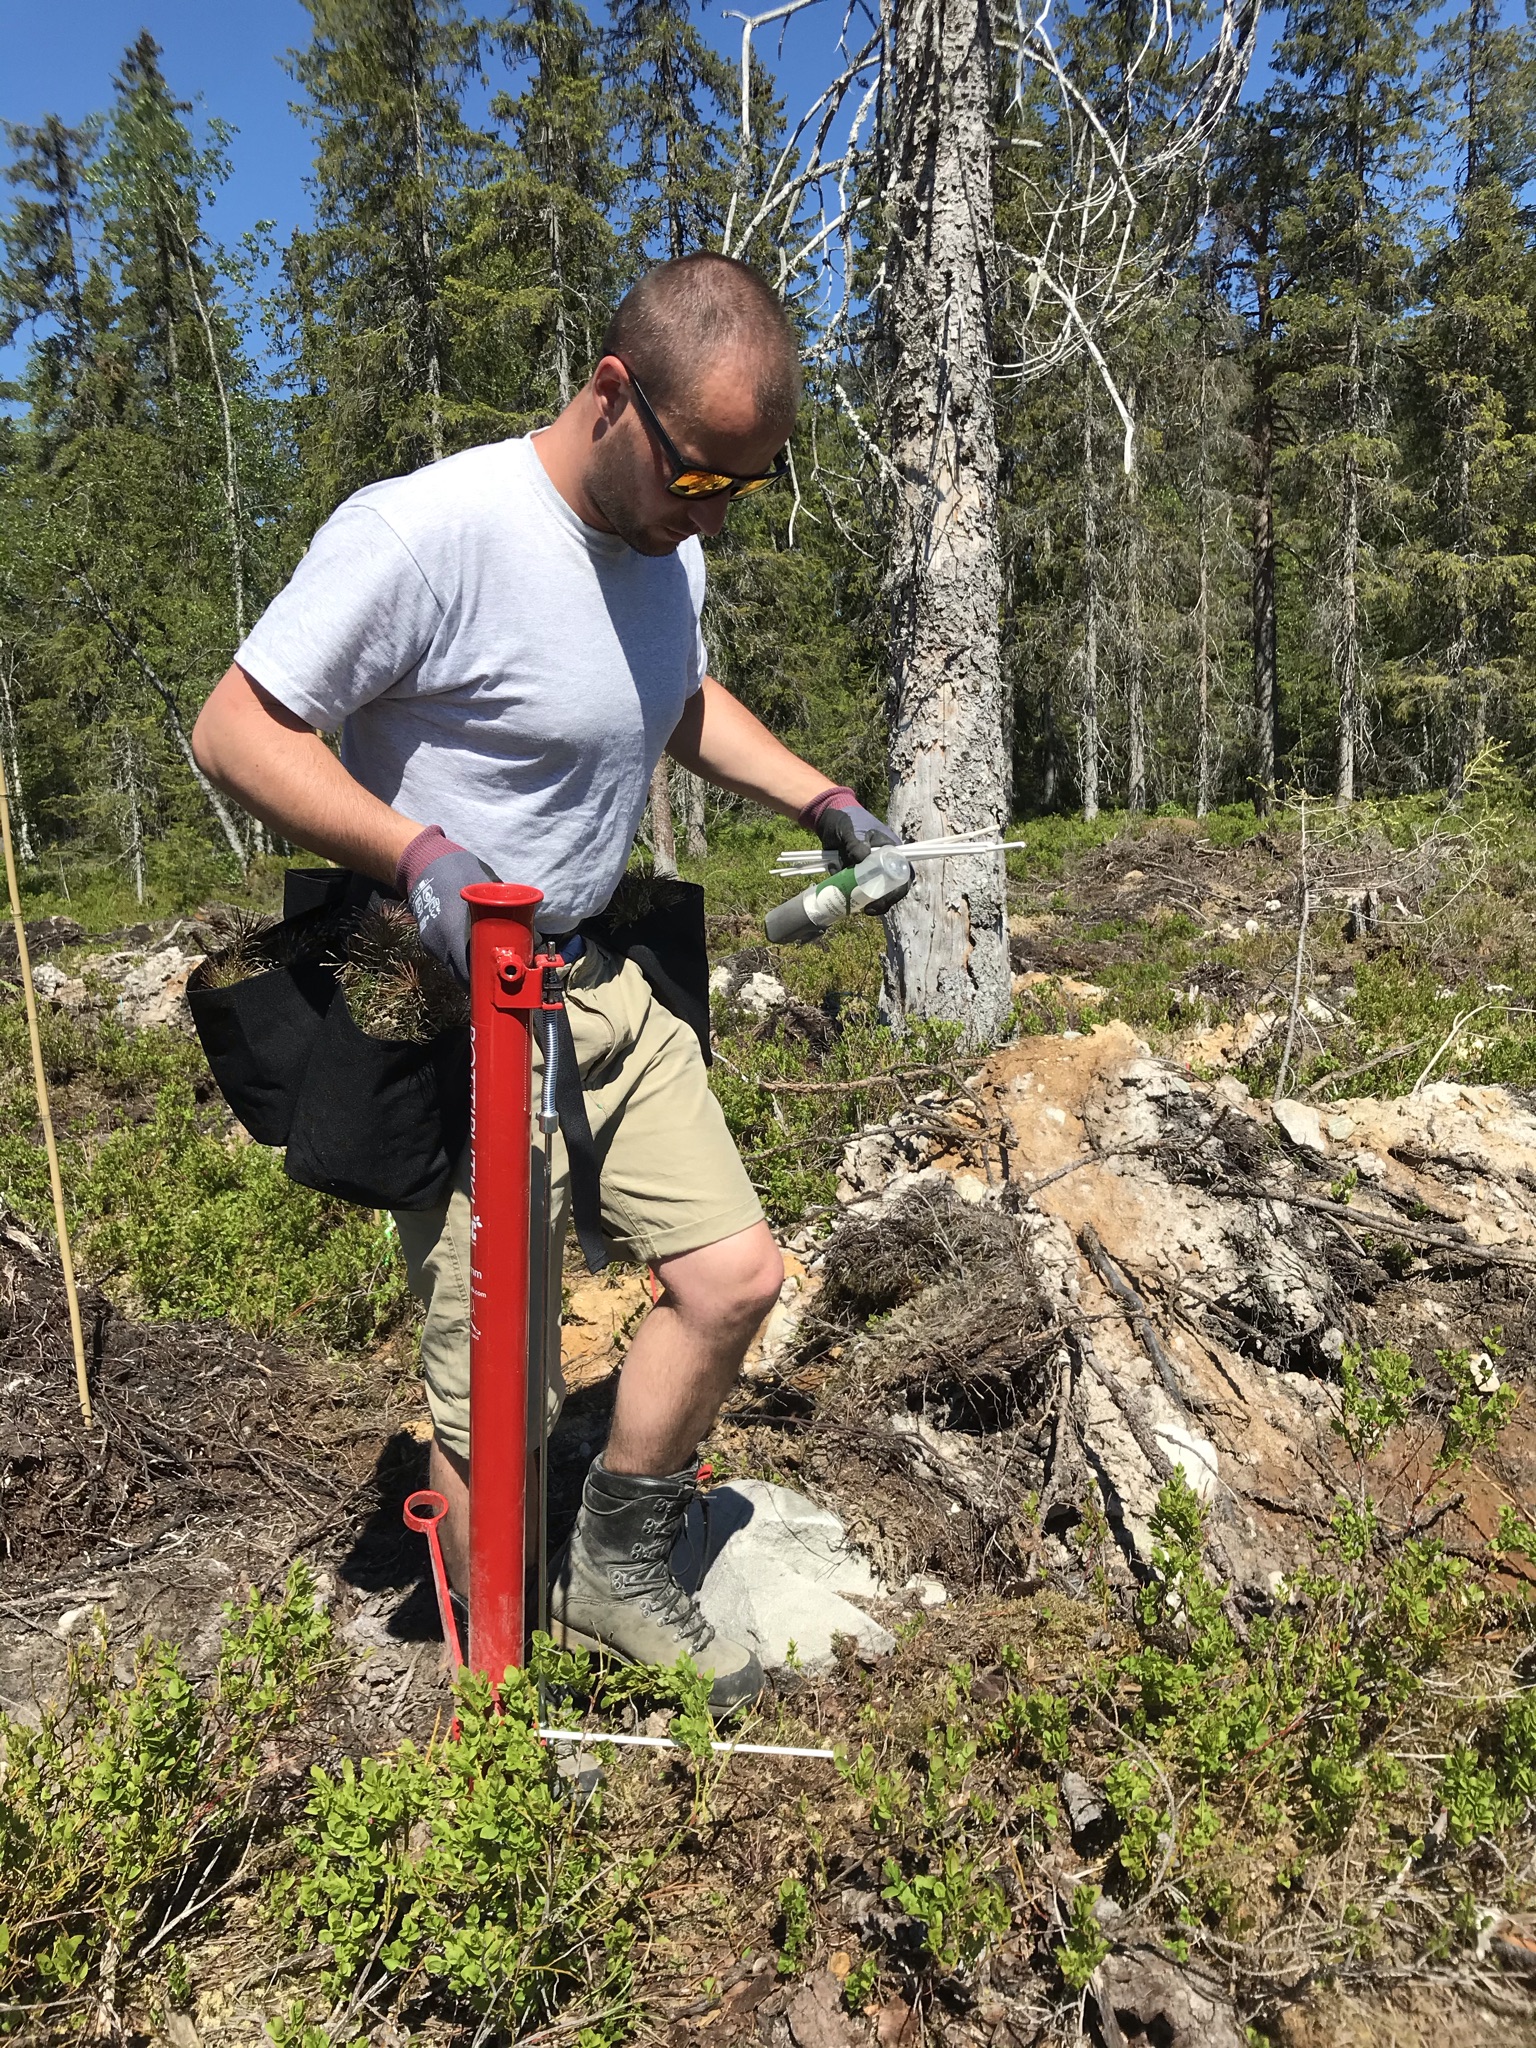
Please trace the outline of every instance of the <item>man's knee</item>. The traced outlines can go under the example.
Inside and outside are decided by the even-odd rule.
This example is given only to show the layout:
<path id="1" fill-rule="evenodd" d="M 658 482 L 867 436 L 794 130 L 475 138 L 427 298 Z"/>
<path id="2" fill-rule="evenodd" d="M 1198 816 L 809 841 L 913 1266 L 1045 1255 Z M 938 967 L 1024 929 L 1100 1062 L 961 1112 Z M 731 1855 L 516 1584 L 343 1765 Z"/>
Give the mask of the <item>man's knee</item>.
<path id="1" fill-rule="evenodd" d="M 658 1274 L 680 1313 L 689 1318 L 751 1330 L 767 1315 L 777 1298 L 784 1278 L 783 1258 L 766 1224 L 759 1224 L 717 1243 L 658 1262 Z"/>

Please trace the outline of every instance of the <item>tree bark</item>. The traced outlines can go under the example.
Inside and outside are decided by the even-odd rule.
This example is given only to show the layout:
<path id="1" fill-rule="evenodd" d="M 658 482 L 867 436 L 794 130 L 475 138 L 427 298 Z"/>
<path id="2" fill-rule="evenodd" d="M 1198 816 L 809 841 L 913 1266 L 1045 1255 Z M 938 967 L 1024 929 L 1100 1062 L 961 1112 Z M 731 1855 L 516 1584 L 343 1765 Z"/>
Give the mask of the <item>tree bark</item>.
<path id="1" fill-rule="evenodd" d="M 1258 294 L 1252 428 L 1250 447 L 1253 487 L 1252 510 L 1252 610 L 1255 747 L 1252 795 L 1256 814 L 1264 816 L 1274 807 L 1278 751 L 1278 655 L 1276 595 L 1276 548 L 1273 485 L 1275 410 L 1271 353 L 1275 319 L 1266 264 L 1260 262 L 1254 266 Z"/>
<path id="2" fill-rule="evenodd" d="M 705 825 L 705 802 L 704 785 L 700 777 L 683 769 L 680 773 L 681 787 L 681 809 L 685 834 L 685 852 L 690 859 L 699 860 L 707 858 L 708 846 Z"/>
<path id="3" fill-rule="evenodd" d="M 922 838 L 1003 827 L 1006 772 L 1000 635 L 1001 567 L 997 512 L 998 460 L 988 308 L 995 261 L 992 174 L 993 53 L 989 10 L 978 0 L 896 0 L 887 292 L 884 312 L 889 372 L 889 443 L 896 481 L 889 589 L 892 607 L 889 755 L 891 822 L 905 837 Z M 890 1013 L 956 1020 L 974 1044 L 995 1040 L 1011 1004 L 1002 859 L 989 856 L 922 864 L 910 894 L 887 920 L 886 994 Z"/>
<path id="4" fill-rule="evenodd" d="M 1147 670 L 1143 605 L 1142 601 L 1144 536 L 1139 507 L 1139 467 L 1132 465 L 1125 481 L 1124 593 L 1127 713 L 1128 718 L 1127 807 L 1133 813 L 1145 811 L 1147 804 L 1147 729 L 1146 686 Z M 1134 415 L 1134 394 L 1127 401 Z"/>
<path id="5" fill-rule="evenodd" d="M 664 753 L 658 761 L 651 780 L 649 804 L 649 822 L 654 872 L 658 877 L 675 878 L 678 873 L 670 787 L 670 761 Z"/>
<path id="6" fill-rule="evenodd" d="M 1078 722 L 1082 811 L 1086 822 L 1097 819 L 1100 808 L 1099 632 L 1102 585 L 1097 532 L 1097 481 L 1094 455 L 1091 366 L 1084 368 L 1083 443 L 1084 609 L 1084 633 Z"/>
<path id="7" fill-rule="evenodd" d="M 11 683 L 15 670 L 15 655 L 0 642 L 0 742 L 3 746 L 3 763 L 9 801 L 16 832 L 17 851 L 23 863 L 30 865 L 35 857 L 20 773 L 18 734 Z"/>
<path id="8" fill-rule="evenodd" d="M 1336 590 L 1332 655 L 1333 677 L 1339 708 L 1339 736 L 1335 799 L 1338 808 L 1348 807 L 1355 799 L 1363 735 L 1364 710 L 1359 604 L 1361 477 L 1353 438 L 1358 414 L 1358 375 L 1360 363 L 1359 322 L 1350 323 L 1346 412 L 1346 445 L 1341 472 L 1339 565 Z"/>
<path id="9" fill-rule="evenodd" d="M 1210 675 L 1209 552 L 1206 508 L 1202 492 L 1199 549 L 1197 616 L 1197 734 L 1196 757 L 1196 815 L 1203 818 L 1210 809 L 1212 773 L 1210 698 Z"/>

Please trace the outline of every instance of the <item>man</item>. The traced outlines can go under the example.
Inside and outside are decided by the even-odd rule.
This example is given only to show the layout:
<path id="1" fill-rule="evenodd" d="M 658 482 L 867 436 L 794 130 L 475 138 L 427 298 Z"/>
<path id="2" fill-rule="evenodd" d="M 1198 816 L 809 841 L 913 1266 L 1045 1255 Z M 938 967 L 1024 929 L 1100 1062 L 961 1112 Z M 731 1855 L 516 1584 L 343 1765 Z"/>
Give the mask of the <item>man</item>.
<path id="1" fill-rule="evenodd" d="M 207 701 L 192 741 L 204 772 L 284 838 L 395 888 L 412 903 L 425 943 L 467 980 L 466 883 L 492 875 L 541 888 L 540 929 L 567 959 L 566 998 L 602 1169 L 603 1231 L 619 1250 L 654 1267 L 662 1290 L 624 1359 L 609 1441 L 587 1477 L 581 1511 L 551 1597 L 559 1637 L 652 1664 L 691 1654 L 722 1710 L 755 1696 L 762 1677 L 751 1650 L 713 1633 L 667 1563 L 695 1489 L 694 1457 L 783 1278 L 780 1256 L 712 1095 L 694 1034 L 654 1001 L 638 969 L 582 942 L 576 925 L 605 906 L 625 867 L 660 752 L 715 783 L 805 823 L 848 860 L 893 837 L 855 798 L 784 747 L 707 672 L 699 622 L 705 579 L 700 538 L 722 530 L 732 498 L 781 474 L 800 394 L 795 336 L 773 292 L 743 264 L 700 254 L 652 270 L 613 315 L 591 380 L 547 430 L 467 452 L 360 492 L 330 519 Z M 434 1427 L 430 1480 L 450 1501 L 443 1542 L 454 1584 L 467 1586 L 469 1217 L 467 1158 L 445 1206 L 396 1216 L 413 1286 L 427 1307 L 421 1348 Z M 342 727 L 339 760 L 319 735 Z"/>

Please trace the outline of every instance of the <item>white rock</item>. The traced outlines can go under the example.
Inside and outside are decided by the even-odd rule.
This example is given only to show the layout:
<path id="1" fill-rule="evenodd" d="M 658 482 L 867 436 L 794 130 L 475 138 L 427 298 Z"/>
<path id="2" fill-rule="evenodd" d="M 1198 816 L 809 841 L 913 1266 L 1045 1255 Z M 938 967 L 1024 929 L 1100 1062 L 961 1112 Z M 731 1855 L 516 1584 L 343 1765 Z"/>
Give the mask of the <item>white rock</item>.
<path id="1" fill-rule="evenodd" d="M 1325 1157 L 1328 1147 L 1318 1110 L 1315 1106 L 1291 1099 L 1274 1100 L 1271 1107 L 1274 1120 L 1297 1148 Z"/>
<path id="2" fill-rule="evenodd" d="M 1188 1484 L 1200 1500 L 1208 1501 L 1215 1496 L 1218 1479 L 1218 1461 L 1215 1446 L 1186 1425 L 1170 1421 L 1158 1421 L 1153 1430 L 1154 1439 L 1172 1464 L 1180 1470 Z"/>
<path id="3" fill-rule="evenodd" d="M 786 1005 L 789 999 L 787 989 L 775 975 L 760 971 L 752 974 L 737 992 L 736 1002 L 753 1016 L 762 1017 L 772 1010 Z"/>
<path id="4" fill-rule="evenodd" d="M 947 1589 L 939 1580 L 920 1574 L 915 1574 L 905 1582 L 902 1591 L 916 1596 L 921 1607 L 927 1610 L 935 1609 L 947 1603 L 949 1598 Z"/>
<path id="5" fill-rule="evenodd" d="M 786 1666 L 792 1644 L 798 1665 L 813 1670 L 831 1662 L 834 1637 L 852 1636 L 866 1654 L 885 1654 L 895 1647 L 894 1636 L 844 1596 L 880 1598 L 886 1590 L 866 1560 L 850 1548 L 844 1527 L 836 1516 L 790 1489 L 748 1477 L 715 1487 L 706 1504 L 695 1502 L 671 1562 L 681 1582 L 697 1593 L 703 1613 L 720 1631 L 752 1646 L 768 1671 Z"/>
<path id="6" fill-rule="evenodd" d="M 33 986 L 37 993 L 47 999 L 53 999 L 70 978 L 54 963 L 45 960 L 32 968 Z"/>

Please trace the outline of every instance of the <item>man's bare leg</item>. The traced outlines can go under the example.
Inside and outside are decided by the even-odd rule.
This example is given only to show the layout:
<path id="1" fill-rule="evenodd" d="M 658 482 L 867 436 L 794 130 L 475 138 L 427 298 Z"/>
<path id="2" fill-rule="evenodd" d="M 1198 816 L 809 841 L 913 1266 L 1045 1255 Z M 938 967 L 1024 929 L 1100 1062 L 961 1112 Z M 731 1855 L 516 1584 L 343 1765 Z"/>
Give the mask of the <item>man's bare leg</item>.
<path id="1" fill-rule="evenodd" d="M 661 1476 L 680 1470 L 694 1454 L 735 1378 L 753 1335 L 776 1299 L 783 1275 L 782 1259 L 766 1224 L 761 1223 L 716 1243 L 658 1261 L 656 1270 L 664 1292 L 639 1327 L 623 1364 L 610 1438 L 602 1458 L 610 1471 Z M 463 1593 L 469 1584 L 468 1506 L 469 1462 L 435 1438 L 431 1448 L 429 1483 L 450 1502 L 439 1532 L 450 1581 Z"/>
<path id="2" fill-rule="evenodd" d="M 445 1564 L 451 1584 L 459 1592 L 467 1594 L 469 1581 L 469 1461 L 434 1437 L 430 1450 L 428 1485 L 443 1495 L 448 1502 L 448 1512 L 439 1523 L 438 1531 Z"/>
<path id="3" fill-rule="evenodd" d="M 737 1641 L 713 1626 L 673 1571 L 671 1559 L 696 1491 L 692 1460 L 737 1372 L 748 1343 L 783 1283 L 781 1258 L 765 1225 L 760 1224 L 711 1245 L 656 1262 L 664 1293 L 636 1334 L 622 1369 L 609 1443 L 585 1476 L 581 1509 L 551 1588 L 552 1630 L 562 1645 L 665 1668 L 686 1655 L 708 1685 L 710 1706 L 717 1714 L 737 1710 L 759 1695 L 763 1671 L 750 1641 Z"/>
<path id="4" fill-rule="evenodd" d="M 635 1334 L 623 1365 L 610 1434 L 602 1459 L 609 1472 L 660 1476 L 677 1472 L 691 1459 L 737 1375 L 751 1339 L 776 1299 L 783 1279 L 782 1257 L 765 1222 L 714 1243 L 658 1261 L 655 1269 L 664 1291 Z"/>

